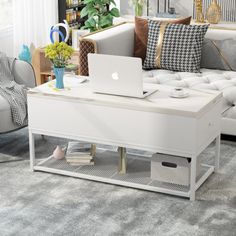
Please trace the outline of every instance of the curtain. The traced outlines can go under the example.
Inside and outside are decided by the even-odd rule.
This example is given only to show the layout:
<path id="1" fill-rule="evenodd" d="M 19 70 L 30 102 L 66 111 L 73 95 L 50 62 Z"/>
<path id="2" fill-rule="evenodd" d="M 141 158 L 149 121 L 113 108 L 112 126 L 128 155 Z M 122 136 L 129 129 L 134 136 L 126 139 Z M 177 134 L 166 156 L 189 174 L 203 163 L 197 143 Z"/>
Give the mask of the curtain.
<path id="1" fill-rule="evenodd" d="M 14 56 L 17 56 L 19 53 L 23 44 L 25 44 L 31 48 L 39 47 L 44 46 L 50 43 L 50 38 L 49 34 L 51 26 L 58 22 L 58 0 L 13 0 L 13 30 L 14 52 Z"/>

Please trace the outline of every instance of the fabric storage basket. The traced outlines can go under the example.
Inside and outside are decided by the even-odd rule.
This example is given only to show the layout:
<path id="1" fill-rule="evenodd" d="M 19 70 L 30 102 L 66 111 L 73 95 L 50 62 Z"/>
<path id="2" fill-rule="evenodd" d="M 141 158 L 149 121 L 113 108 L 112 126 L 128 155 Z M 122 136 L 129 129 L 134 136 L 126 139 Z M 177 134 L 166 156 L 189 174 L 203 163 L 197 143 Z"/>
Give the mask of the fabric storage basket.
<path id="1" fill-rule="evenodd" d="M 182 157 L 167 155 L 156 153 L 158 154 L 153 154 L 152 158 L 151 159 L 151 179 L 156 180 L 162 182 L 170 183 L 180 185 L 188 186 L 190 183 L 190 173 L 191 159 Z M 196 175 L 197 177 L 200 173 L 200 158 L 197 158 Z"/>

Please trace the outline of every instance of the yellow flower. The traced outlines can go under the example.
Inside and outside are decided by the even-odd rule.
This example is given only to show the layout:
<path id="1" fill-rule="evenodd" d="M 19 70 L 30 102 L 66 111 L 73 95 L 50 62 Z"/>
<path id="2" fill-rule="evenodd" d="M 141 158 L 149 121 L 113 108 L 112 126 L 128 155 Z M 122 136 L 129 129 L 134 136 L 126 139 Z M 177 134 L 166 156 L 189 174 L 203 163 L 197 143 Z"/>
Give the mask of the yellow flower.
<path id="1" fill-rule="evenodd" d="M 72 55 L 74 51 L 73 48 L 68 45 L 64 42 L 56 42 L 53 44 L 49 44 L 51 45 L 46 46 L 45 51 L 45 56 L 51 60 L 55 67 L 65 67 Z"/>

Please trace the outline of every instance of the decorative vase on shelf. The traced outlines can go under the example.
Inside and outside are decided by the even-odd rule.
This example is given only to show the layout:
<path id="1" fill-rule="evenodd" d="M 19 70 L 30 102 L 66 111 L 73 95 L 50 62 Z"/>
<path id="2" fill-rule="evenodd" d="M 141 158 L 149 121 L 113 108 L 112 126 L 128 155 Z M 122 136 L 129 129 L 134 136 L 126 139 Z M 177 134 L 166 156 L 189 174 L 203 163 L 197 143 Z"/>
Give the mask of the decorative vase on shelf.
<path id="1" fill-rule="evenodd" d="M 139 17 L 143 15 L 143 5 L 137 3 L 136 5 L 135 3 L 135 16 L 138 16 Z"/>
<path id="2" fill-rule="evenodd" d="M 221 9 L 217 2 L 217 0 L 212 0 L 212 2 L 210 6 L 208 8 L 206 13 L 206 17 L 209 23 L 214 24 L 218 24 L 221 19 Z"/>
<path id="3" fill-rule="evenodd" d="M 65 69 L 66 68 L 60 68 L 54 67 L 54 72 L 56 80 L 56 84 L 55 85 L 57 89 L 64 89 L 64 84 L 63 80 Z"/>
<path id="4" fill-rule="evenodd" d="M 63 149 L 58 145 L 54 151 L 53 152 L 53 157 L 58 160 L 61 160 L 65 158 L 65 149 Z"/>

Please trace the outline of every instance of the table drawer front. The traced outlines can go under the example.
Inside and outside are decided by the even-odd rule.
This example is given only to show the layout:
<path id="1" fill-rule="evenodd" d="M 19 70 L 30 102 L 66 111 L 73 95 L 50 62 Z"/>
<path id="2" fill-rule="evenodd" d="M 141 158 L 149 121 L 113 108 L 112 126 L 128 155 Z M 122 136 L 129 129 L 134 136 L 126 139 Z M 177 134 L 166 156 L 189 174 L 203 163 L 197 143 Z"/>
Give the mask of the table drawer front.
<path id="1" fill-rule="evenodd" d="M 222 103 L 220 102 L 219 101 L 216 105 L 203 116 L 199 119 L 198 126 L 198 148 L 203 146 L 208 143 L 209 145 L 209 140 L 213 140 L 214 138 L 220 134 L 221 130 L 221 107 Z"/>
<path id="2" fill-rule="evenodd" d="M 196 127 L 194 119 L 177 116 L 167 115 L 156 113 L 138 111 L 104 106 L 100 106 L 68 101 L 44 99 L 37 97 L 29 97 L 28 101 L 29 111 L 29 129 L 44 131 L 49 134 L 57 136 L 74 137 L 81 138 L 81 140 L 90 141 L 107 144 L 119 145 L 147 150 L 159 151 L 164 151 L 170 154 L 177 154 L 178 151 L 181 155 L 191 152 L 194 147 L 196 133 L 195 129 Z"/>

